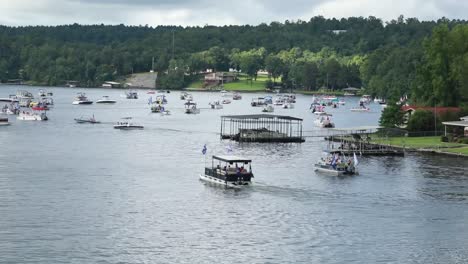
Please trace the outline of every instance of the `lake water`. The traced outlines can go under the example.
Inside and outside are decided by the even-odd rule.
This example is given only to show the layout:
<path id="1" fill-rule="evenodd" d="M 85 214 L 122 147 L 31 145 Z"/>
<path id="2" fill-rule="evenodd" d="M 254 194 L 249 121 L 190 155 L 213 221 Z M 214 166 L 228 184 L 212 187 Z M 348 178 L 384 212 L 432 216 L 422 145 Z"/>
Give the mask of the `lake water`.
<path id="1" fill-rule="evenodd" d="M 54 93 L 55 106 L 48 114 L 50 120 L 45 122 L 16 121 L 11 115 L 12 126 L 0 128 L 0 263 L 378 263 L 467 263 L 468 256 L 468 160 L 455 157 L 409 154 L 404 157 L 360 157 L 359 176 L 340 178 L 325 176 L 314 172 L 313 166 L 327 143 L 318 138 L 309 137 L 304 144 L 241 144 L 219 140 L 220 115 L 260 113 L 261 108 L 250 108 L 250 99 L 264 94 L 243 94 L 244 99 L 225 106 L 223 110 L 208 110 L 208 101 L 221 98 L 219 93 L 192 93 L 202 109 L 200 115 L 185 115 L 178 91 L 167 94 L 171 116 L 150 113 L 146 91 L 141 89 L 138 101 L 121 98 L 123 90 L 44 88 Z M 227 190 L 206 185 L 198 180 L 198 174 L 204 170 L 204 156 L 200 153 L 205 143 L 208 149 L 207 155 L 226 154 L 228 145 L 232 145 L 233 154 L 252 158 L 255 185 L 239 191 Z M 332 110 L 337 127 L 377 125 L 381 106 L 372 103 L 372 113 L 352 113 L 348 109 L 357 105 L 358 98 L 346 98 L 347 106 Z M 298 96 L 295 110 L 276 109 L 275 113 L 304 118 L 304 131 L 314 131 L 314 115 L 308 112 L 311 96 Z M 96 100 L 105 94 L 117 100 L 116 105 L 72 105 L 75 94 L 84 90 L 90 99 Z M 146 127 L 140 131 L 121 131 L 113 129 L 112 124 L 127 115 Z M 0 97 L 6 97 L 20 89 L 27 89 L 37 97 L 38 87 L 0 86 Z M 104 124 L 97 125 L 76 124 L 73 118 L 93 115 Z"/>

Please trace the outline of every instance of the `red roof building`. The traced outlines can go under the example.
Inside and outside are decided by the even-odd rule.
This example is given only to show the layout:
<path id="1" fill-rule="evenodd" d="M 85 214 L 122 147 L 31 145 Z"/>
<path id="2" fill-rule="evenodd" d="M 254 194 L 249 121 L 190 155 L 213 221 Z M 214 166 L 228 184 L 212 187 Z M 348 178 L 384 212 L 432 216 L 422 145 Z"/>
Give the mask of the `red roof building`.
<path id="1" fill-rule="evenodd" d="M 427 111 L 431 111 L 433 114 L 434 112 L 438 115 L 443 114 L 449 112 L 460 112 L 461 110 L 461 108 L 457 107 L 432 107 L 414 106 L 403 106 L 402 105 L 401 110 L 406 113 L 410 112 L 410 114 L 415 111 L 418 110 Z"/>

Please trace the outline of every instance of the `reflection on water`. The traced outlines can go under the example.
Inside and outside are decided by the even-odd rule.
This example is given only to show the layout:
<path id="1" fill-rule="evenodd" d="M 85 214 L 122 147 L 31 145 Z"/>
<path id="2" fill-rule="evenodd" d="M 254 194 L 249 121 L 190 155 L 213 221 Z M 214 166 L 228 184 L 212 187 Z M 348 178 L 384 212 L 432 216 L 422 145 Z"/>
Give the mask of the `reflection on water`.
<path id="1" fill-rule="evenodd" d="M 81 89 L 93 100 L 107 94 L 118 101 L 115 106 L 103 105 L 79 106 L 70 105 L 76 92 L 69 89 L 53 88 L 55 108 L 48 113 L 50 120 L 46 122 L 20 122 L 13 119 L 11 127 L 0 127 L 0 254 L 4 263 L 54 263 L 63 262 L 86 263 L 320 263 L 461 263 L 468 258 L 466 232 L 468 176 L 466 159 L 408 153 L 407 157 L 360 157 L 359 176 L 338 178 L 314 173 L 313 165 L 327 144 L 318 138 L 308 138 L 304 144 L 240 144 L 219 139 L 220 115 L 260 113 L 261 109 L 249 107 L 251 99 L 259 94 L 249 94 L 220 110 L 203 109 L 199 115 L 185 115 L 177 91 L 167 95 L 171 117 L 150 113 L 145 91 L 140 91 L 140 100 L 120 99 L 121 90 Z M 205 143 L 208 149 L 206 163 L 213 154 L 228 154 L 229 145 L 233 154 L 253 158 L 254 186 L 238 191 L 215 188 L 199 181 L 198 174 L 203 171 L 205 157 L 200 153 Z M 348 110 L 357 104 L 357 98 L 351 98 L 345 107 L 332 110 L 337 127 L 376 124 L 380 113 L 380 105 L 371 105 L 372 113 L 353 113 Z M 304 118 L 304 131 L 316 130 L 313 124 L 315 117 L 308 110 L 311 97 L 298 95 L 296 107 L 292 110 L 276 109 L 276 113 Z M 116 131 L 111 125 L 125 116 L 132 116 L 136 122 L 146 126 L 143 131 Z M 201 107 L 220 97 L 218 93 L 194 93 L 195 100 Z M 73 118 L 92 115 L 105 123 L 98 125 L 80 125 L 74 123 Z M 0 86 L 0 96 L 14 93 L 19 87 Z M 39 88 L 27 87 L 36 95 Z"/>

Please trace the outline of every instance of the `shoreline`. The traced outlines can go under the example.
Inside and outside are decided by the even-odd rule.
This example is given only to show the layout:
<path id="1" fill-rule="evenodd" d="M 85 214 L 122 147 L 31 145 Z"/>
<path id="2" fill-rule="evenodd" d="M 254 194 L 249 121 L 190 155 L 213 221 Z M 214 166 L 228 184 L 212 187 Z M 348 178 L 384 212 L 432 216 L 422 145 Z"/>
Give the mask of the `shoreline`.
<path id="1" fill-rule="evenodd" d="M 145 90 L 168 91 L 176 91 L 205 92 L 219 92 L 224 89 L 220 89 L 212 90 L 214 89 L 196 88 L 190 87 L 179 89 L 163 89 L 159 88 L 137 87 L 78 87 L 56 86 L 43 85 L 23 84 L 18 84 L 0 83 L 0 87 L 3 86 L 16 86 L 38 88 L 42 88 L 46 87 L 53 88 L 63 88 L 72 89 L 76 88 L 83 89 L 105 89 L 126 90 L 130 89 Z M 330 91 L 326 92 L 322 91 L 312 91 L 298 90 L 294 90 L 290 92 L 281 92 L 278 94 L 298 94 L 311 96 L 316 95 L 330 95 L 348 97 L 359 96 L 361 95 L 345 96 L 343 92 L 339 91 Z M 276 91 L 260 90 L 245 90 L 227 89 L 226 91 L 230 92 L 247 93 L 263 93 L 276 94 Z"/>

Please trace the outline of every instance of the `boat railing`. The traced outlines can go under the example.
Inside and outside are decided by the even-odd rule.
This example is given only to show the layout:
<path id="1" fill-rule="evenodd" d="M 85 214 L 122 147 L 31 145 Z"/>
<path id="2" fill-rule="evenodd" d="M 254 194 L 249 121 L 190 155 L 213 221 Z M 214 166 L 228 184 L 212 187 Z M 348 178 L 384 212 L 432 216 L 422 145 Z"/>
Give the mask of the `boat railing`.
<path id="1" fill-rule="evenodd" d="M 252 176 L 252 173 L 245 170 L 241 171 L 235 168 L 225 168 L 227 169 L 221 168 L 205 168 L 205 174 L 211 176 L 222 179 L 230 178 L 233 176 Z"/>

